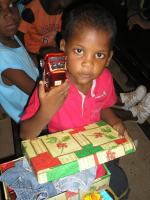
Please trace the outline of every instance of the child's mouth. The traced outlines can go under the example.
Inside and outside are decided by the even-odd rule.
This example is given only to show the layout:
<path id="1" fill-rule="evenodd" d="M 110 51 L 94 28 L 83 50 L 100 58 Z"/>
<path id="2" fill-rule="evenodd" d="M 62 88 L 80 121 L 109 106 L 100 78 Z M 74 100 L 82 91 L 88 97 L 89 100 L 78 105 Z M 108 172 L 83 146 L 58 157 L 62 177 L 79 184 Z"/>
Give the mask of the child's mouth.
<path id="1" fill-rule="evenodd" d="M 89 74 L 81 74 L 79 75 L 83 78 L 90 78 L 92 76 Z"/>
<path id="2" fill-rule="evenodd" d="M 13 22 L 9 24 L 8 23 L 7 28 L 8 30 L 12 30 L 17 28 L 18 27 L 18 23 Z"/>
<path id="3" fill-rule="evenodd" d="M 16 24 L 11 24 L 7 26 L 7 27 L 8 30 L 12 30 L 16 29 L 17 25 L 16 27 Z"/>

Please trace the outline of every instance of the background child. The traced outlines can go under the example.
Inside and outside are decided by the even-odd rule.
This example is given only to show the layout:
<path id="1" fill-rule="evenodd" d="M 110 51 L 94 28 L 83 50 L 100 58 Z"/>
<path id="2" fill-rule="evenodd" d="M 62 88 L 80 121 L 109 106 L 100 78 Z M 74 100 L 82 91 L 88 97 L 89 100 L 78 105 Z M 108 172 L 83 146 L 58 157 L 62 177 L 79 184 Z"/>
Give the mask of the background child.
<path id="1" fill-rule="evenodd" d="M 20 137 L 23 139 L 34 138 L 39 135 L 42 129 L 48 124 L 49 132 L 54 132 L 71 128 L 75 128 L 96 122 L 102 119 L 112 126 L 122 134 L 126 131 L 126 129 L 123 123 L 113 112 L 110 107 L 116 102 L 116 96 L 114 88 L 112 76 L 106 66 L 108 66 L 113 54 L 113 50 L 112 50 L 115 39 L 116 31 L 116 24 L 114 18 L 104 9 L 97 2 L 91 3 L 80 4 L 76 6 L 74 5 L 65 11 L 62 18 L 62 38 L 60 42 L 60 48 L 64 51 L 66 56 L 67 78 L 68 80 L 60 86 L 51 89 L 49 92 L 45 93 L 43 82 L 40 82 L 39 88 L 36 88 L 22 117 Z M 111 184 L 112 187 L 119 196 L 127 189 L 127 180 L 121 169 L 115 164 L 109 164 L 112 173 Z"/>
<path id="2" fill-rule="evenodd" d="M 19 122 L 20 118 L 20 114 L 21 114 L 28 99 L 29 95 L 32 91 L 35 85 L 35 82 L 38 76 L 38 70 L 29 56 L 19 39 L 15 35 L 17 31 L 19 24 L 19 14 L 16 3 L 14 3 L 10 0 L 0 0 L 0 9 L 1 7 L 0 16 L 0 73 L 0 103 L 3 108 L 11 118 L 18 122 Z"/>
<path id="3" fill-rule="evenodd" d="M 73 1 L 74 0 L 32 0 L 31 2 L 27 4 L 22 14 L 22 19 L 19 28 L 19 32 L 20 30 L 19 36 L 23 39 L 25 46 L 28 51 L 29 52 L 35 56 L 34 54 L 38 54 L 41 47 L 48 46 L 56 46 L 55 38 L 57 32 L 60 32 L 61 28 L 61 18 L 64 7 L 65 7 Z"/>

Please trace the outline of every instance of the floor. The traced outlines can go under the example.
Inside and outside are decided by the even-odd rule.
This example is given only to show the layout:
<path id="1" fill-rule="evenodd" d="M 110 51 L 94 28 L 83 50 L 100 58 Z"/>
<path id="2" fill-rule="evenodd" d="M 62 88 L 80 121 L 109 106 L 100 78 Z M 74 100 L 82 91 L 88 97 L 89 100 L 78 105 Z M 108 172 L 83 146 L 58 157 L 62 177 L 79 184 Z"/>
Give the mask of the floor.
<path id="1" fill-rule="evenodd" d="M 126 173 L 128 177 L 130 189 L 131 191 L 128 200 L 149 200 L 150 198 L 150 152 L 149 150 L 150 146 L 150 142 L 147 138 L 143 133 L 137 124 L 133 122 L 127 121 L 126 124 L 128 128 L 128 130 L 132 138 L 138 141 L 138 144 L 136 152 L 120 159 L 120 164 Z"/>
<path id="2" fill-rule="evenodd" d="M 132 121 L 125 121 L 129 133 L 131 137 L 135 140 L 137 145 L 137 149 L 136 152 L 127 156 L 120 158 L 120 164 L 125 171 L 128 177 L 130 188 L 130 194 L 128 200 L 149 200 L 150 198 L 150 150 L 149 152 L 150 144 L 149 136 L 150 134 L 150 126 L 149 122 L 150 120 L 148 120 L 146 128 L 142 130 L 142 129 L 139 125 Z M 1 143 L 0 148 L 0 160 L 5 157 L 10 157 L 15 154 L 14 153 L 13 138 L 12 136 L 11 125 L 10 119 L 6 117 L 4 120 L 0 120 L 0 139 Z M 126 76 L 119 67 L 115 61 L 112 61 L 110 68 L 112 72 L 113 76 L 117 83 L 124 91 L 128 91 L 132 89 L 126 86 L 127 77 Z M 1 194 L 0 195 L 0 200 L 2 199 Z"/>

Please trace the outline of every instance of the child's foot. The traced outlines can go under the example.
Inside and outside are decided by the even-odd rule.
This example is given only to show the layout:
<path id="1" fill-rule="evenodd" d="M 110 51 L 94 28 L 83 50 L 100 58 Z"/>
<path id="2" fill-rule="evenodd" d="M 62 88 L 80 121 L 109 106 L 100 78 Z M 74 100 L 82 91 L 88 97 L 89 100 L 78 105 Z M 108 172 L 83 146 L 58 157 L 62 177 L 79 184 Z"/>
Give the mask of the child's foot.
<path id="1" fill-rule="evenodd" d="M 143 99 L 146 94 L 147 91 L 145 86 L 141 85 L 139 86 L 138 86 L 136 90 L 131 92 L 125 93 L 120 93 L 120 97 L 123 104 L 124 103 L 123 109 L 125 110 L 129 110 L 130 107 L 134 106 Z"/>
<path id="2" fill-rule="evenodd" d="M 133 116 L 133 117 L 137 117 L 138 118 L 137 122 L 140 124 L 142 124 L 147 120 L 150 115 L 150 93 L 147 93 L 147 94 L 139 104 L 130 108 L 129 110 L 132 112 Z"/>

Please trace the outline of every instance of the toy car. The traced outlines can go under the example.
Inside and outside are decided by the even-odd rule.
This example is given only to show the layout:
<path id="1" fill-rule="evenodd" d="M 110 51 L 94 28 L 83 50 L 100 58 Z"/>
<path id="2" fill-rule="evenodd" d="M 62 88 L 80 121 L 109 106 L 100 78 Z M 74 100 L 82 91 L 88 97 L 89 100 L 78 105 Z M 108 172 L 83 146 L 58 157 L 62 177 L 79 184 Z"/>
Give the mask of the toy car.
<path id="1" fill-rule="evenodd" d="M 62 84 L 65 81 L 66 77 L 66 64 L 65 66 L 66 59 L 64 54 L 65 53 L 61 51 L 59 52 L 47 53 L 44 58 L 43 61 L 42 65 L 43 71 L 43 79 L 46 93 L 50 88 L 54 86 L 58 86 Z"/>

